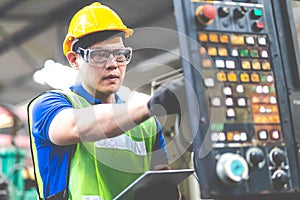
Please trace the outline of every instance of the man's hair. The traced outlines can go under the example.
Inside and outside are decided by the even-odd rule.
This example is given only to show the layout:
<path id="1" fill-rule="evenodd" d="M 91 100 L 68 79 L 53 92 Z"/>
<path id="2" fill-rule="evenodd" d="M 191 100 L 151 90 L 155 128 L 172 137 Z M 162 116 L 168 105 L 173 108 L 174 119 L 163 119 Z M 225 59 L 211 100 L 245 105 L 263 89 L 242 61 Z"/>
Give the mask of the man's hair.
<path id="1" fill-rule="evenodd" d="M 124 32 L 111 30 L 113 31 L 104 31 L 92 33 L 82 37 L 76 40 L 72 46 L 72 51 L 74 51 L 76 52 L 79 46 L 80 47 L 86 49 L 96 43 L 99 42 L 103 41 L 111 37 L 118 36 L 122 37 L 124 42 L 125 34 L 124 36 Z"/>

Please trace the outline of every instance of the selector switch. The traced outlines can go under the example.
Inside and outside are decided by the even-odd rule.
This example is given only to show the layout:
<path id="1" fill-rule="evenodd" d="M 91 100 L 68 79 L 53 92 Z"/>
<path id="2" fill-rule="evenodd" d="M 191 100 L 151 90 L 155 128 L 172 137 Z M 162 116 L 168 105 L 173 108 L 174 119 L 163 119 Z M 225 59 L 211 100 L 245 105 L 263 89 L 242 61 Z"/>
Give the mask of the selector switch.
<path id="1" fill-rule="evenodd" d="M 263 151 L 261 149 L 254 147 L 252 148 L 251 148 L 247 151 L 246 155 L 246 159 L 252 168 L 253 167 L 262 168 L 265 164 L 265 157 Z"/>
<path id="2" fill-rule="evenodd" d="M 230 9 L 227 5 L 226 7 L 220 7 L 218 10 L 219 16 L 221 17 L 225 17 L 229 15 L 230 13 Z"/>
<path id="3" fill-rule="evenodd" d="M 209 4 L 205 4 L 205 5 L 197 7 L 196 12 L 195 14 L 199 22 L 204 25 L 210 25 L 214 20 L 217 16 L 217 11 L 215 7 L 213 5 Z"/>
<path id="4" fill-rule="evenodd" d="M 270 161 L 276 166 L 281 166 L 282 162 L 283 164 L 286 158 L 286 156 L 284 152 L 284 151 L 278 148 L 274 148 L 270 153 Z"/>
<path id="5" fill-rule="evenodd" d="M 233 16 L 234 14 L 234 19 L 238 19 L 241 18 L 247 13 L 248 9 L 248 8 L 244 6 L 240 6 L 242 7 L 236 8 L 234 10 Z"/>
<path id="6" fill-rule="evenodd" d="M 277 170 L 273 173 L 272 178 L 273 182 L 273 186 L 276 191 L 280 191 L 284 189 L 288 183 L 289 182 L 289 178 L 287 173 L 285 171 L 281 170 Z"/>
<path id="7" fill-rule="evenodd" d="M 237 154 L 231 153 L 225 153 L 221 155 L 219 160 L 218 161 L 216 166 L 216 170 L 217 174 L 221 181 L 227 185 L 235 185 L 241 183 L 249 178 L 249 170 L 248 165 L 244 158 L 241 156 Z"/>

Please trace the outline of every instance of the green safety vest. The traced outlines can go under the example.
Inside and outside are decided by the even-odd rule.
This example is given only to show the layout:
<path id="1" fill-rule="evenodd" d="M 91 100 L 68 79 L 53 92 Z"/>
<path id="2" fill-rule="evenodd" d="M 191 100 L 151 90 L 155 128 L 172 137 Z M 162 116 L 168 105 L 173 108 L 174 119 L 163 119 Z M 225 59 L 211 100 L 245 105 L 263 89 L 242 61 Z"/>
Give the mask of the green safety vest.
<path id="1" fill-rule="evenodd" d="M 117 137 L 105 139 L 95 142 L 90 142 L 78 143 L 74 151 L 74 154 L 70 162 L 69 187 L 69 200 L 111 200 L 146 171 L 150 170 L 151 154 L 156 139 L 157 127 L 155 118 L 150 118 L 134 128 Z M 83 108 L 92 105 L 80 96 L 71 91 L 57 91 L 66 96 L 72 104 L 74 108 Z M 37 158 L 36 150 L 33 150 L 33 157 Z M 32 149 L 36 149 L 32 141 Z M 35 166 L 36 174 L 38 171 L 37 165 Z M 37 184 L 42 181 L 37 180 Z M 32 133 L 30 138 L 33 139 Z M 31 121 L 29 125 L 31 128 Z M 41 188 L 39 192 L 41 194 Z"/>

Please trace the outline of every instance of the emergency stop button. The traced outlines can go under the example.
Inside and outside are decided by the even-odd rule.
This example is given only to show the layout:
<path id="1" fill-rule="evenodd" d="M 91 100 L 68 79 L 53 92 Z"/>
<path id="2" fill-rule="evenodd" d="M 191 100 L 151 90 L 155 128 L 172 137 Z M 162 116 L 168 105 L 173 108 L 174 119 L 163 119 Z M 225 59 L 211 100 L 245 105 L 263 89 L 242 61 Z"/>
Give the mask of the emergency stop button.
<path id="1" fill-rule="evenodd" d="M 209 4 L 207 4 L 197 7 L 196 12 L 196 16 L 199 22 L 204 25 L 210 25 L 214 20 L 217 16 L 217 10 L 213 5 Z"/>

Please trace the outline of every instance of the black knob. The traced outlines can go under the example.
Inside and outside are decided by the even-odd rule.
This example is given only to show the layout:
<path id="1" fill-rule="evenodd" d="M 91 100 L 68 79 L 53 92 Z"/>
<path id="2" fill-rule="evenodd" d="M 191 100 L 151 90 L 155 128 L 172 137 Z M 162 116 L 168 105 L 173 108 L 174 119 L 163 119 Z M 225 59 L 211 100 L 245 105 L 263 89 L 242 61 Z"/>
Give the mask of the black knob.
<path id="1" fill-rule="evenodd" d="M 276 166 L 280 166 L 285 160 L 286 157 L 283 151 L 279 149 L 277 149 L 273 151 L 271 157 L 271 159 Z"/>
<path id="2" fill-rule="evenodd" d="M 235 8 L 234 11 L 234 19 L 238 19 L 243 17 L 246 13 L 248 10 L 249 9 L 243 6 L 242 6 L 238 8 Z"/>
<path id="3" fill-rule="evenodd" d="M 220 17 L 224 17 L 228 16 L 230 12 L 230 8 L 227 6 L 225 7 L 220 7 L 218 10 L 219 15 Z"/>
<path id="4" fill-rule="evenodd" d="M 250 162 L 254 165 L 252 166 L 256 166 L 257 167 L 259 163 L 262 163 L 260 162 L 264 161 L 264 157 L 263 153 L 256 151 L 258 152 L 251 152 L 250 155 Z"/>
<path id="5" fill-rule="evenodd" d="M 273 182 L 273 186 L 276 191 L 280 191 L 280 190 L 284 189 L 284 188 L 288 182 L 289 180 L 289 178 L 286 172 L 282 170 L 278 170 L 276 171 L 275 171 L 272 177 Z"/>

